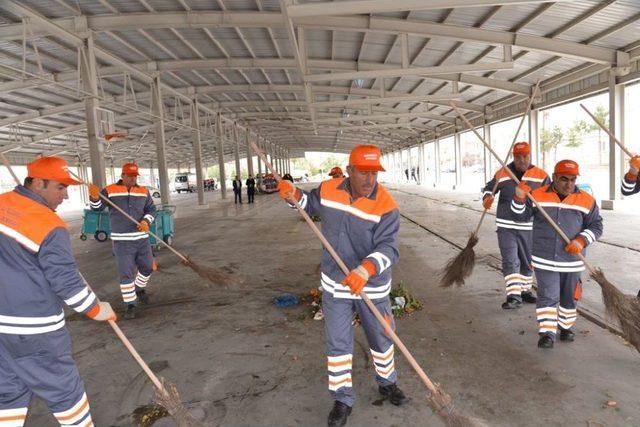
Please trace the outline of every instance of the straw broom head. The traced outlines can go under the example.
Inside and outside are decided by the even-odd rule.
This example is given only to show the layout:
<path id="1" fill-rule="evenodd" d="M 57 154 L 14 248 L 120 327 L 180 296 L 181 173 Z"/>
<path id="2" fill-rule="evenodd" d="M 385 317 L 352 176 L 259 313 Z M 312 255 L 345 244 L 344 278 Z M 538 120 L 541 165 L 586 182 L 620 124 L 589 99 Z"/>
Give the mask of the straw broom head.
<path id="1" fill-rule="evenodd" d="M 180 397 L 176 385 L 160 377 L 162 385 L 162 389 L 155 388 L 154 402 L 165 408 L 177 423 L 179 427 L 204 427 L 204 425 L 195 419 L 191 413 L 186 408 L 183 404 Z"/>
<path id="2" fill-rule="evenodd" d="M 607 314 L 617 319 L 621 327 L 624 338 L 636 348 L 640 352 L 640 299 L 630 295 L 626 295 L 616 288 L 605 276 L 601 269 L 597 269 L 590 275 L 601 287 L 602 294 Z"/>
<path id="3" fill-rule="evenodd" d="M 478 235 L 474 233 L 469 236 L 467 244 L 454 258 L 450 259 L 440 274 L 440 286 L 446 288 L 450 287 L 455 284 L 460 287 L 465 283 L 465 279 L 472 273 L 475 263 L 475 253 L 474 248 L 478 242 Z"/>
<path id="4" fill-rule="evenodd" d="M 212 284 L 226 286 L 241 284 L 241 280 L 229 273 L 220 269 L 216 268 L 202 266 L 187 257 L 181 262 L 186 266 L 190 268 L 202 278 Z M 205 286 L 209 286 L 207 283 Z"/>
<path id="5" fill-rule="evenodd" d="M 487 424 L 481 420 L 477 418 L 467 416 L 459 412 L 452 403 L 451 397 L 442 390 L 439 384 L 434 384 L 435 388 L 435 392 L 431 393 L 427 398 L 430 405 L 434 412 L 438 414 L 448 427 L 487 427 Z"/>

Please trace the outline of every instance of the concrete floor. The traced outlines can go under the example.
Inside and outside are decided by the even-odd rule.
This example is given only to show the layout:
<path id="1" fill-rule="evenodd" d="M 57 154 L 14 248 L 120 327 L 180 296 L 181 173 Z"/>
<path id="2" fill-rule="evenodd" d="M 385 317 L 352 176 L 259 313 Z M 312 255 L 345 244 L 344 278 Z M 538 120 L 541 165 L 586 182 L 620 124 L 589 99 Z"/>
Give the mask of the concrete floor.
<path id="1" fill-rule="evenodd" d="M 157 256 L 160 269 L 149 282 L 153 304 L 143 310 L 136 320 L 119 322 L 123 330 L 156 372 L 176 383 L 183 400 L 196 416 L 211 426 L 324 426 L 332 403 L 327 392 L 322 322 L 305 318 L 309 307 L 276 308 L 271 299 L 284 292 L 303 294 L 320 283 L 316 271 L 321 247 L 295 211 L 287 209 L 276 195 L 256 197 L 255 205 L 236 206 L 216 193 L 207 193 L 209 209 L 194 209 L 195 195 L 175 196 L 178 212 L 176 246 L 198 262 L 238 272 L 245 284 L 228 288 L 204 286 L 200 278 L 178 262 L 166 249 Z M 394 269 L 394 283 L 402 281 L 424 304 L 424 309 L 398 321 L 398 333 L 429 376 L 446 390 L 460 409 L 495 426 L 640 426 L 640 409 L 637 386 L 640 375 L 640 356 L 617 336 L 581 318 L 577 322 L 577 341 L 571 344 L 558 343 L 552 351 L 537 350 L 536 322 L 532 305 L 512 313 L 499 309 L 504 297 L 502 279 L 491 256 L 482 256 L 466 286 L 456 289 L 439 289 L 435 275 L 458 249 L 414 223 L 403 218 L 400 234 L 401 261 Z M 90 398 L 93 416 L 97 426 L 133 426 L 133 411 L 151 402 L 152 386 L 107 325 L 71 316 L 68 323 L 74 342 L 74 352 Z M 398 351 L 399 384 L 413 400 L 402 410 L 379 400 L 365 338 L 358 327 L 354 352 L 354 385 L 360 397 L 348 425 L 414 426 L 443 425 L 427 406 L 424 387 Z M 479 213 L 394 191 L 405 215 L 462 245 L 467 235 Z M 72 241 L 81 270 L 101 297 L 118 305 L 120 300 L 114 262 L 108 243 Z M 612 266 L 615 261 L 630 271 L 639 271 L 627 265 L 638 253 L 617 247 L 632 254 L 615 253 L 615 259 L 604 265 L 613 283 L 622 284 L 631 276 Z M 36 398 L 26 426 L 52 426 L 56 424 Z M 482 234 L 482 249 L 496 253 L 494 242 Z M 169 419 L 161 419 L 154 426 L 174 425 Z M 487 236 L 491 236 L 492 220 L 485 223 Z M 618 403 L 615 408 L 603 405 L 610 398 Z M 72 219 L 72 231 L 77 232 L 80 222 Z"/>

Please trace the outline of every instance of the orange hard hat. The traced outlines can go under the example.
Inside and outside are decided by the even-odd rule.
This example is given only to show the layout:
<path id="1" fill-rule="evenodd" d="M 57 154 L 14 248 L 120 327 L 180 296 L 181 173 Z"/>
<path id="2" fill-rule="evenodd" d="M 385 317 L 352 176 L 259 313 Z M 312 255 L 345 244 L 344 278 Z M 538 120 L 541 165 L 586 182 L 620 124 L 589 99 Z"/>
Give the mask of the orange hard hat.
<path id="1" fill-rule="evenodd" d="M 554 170 L 554 174 L 567 175 L 572 175 L 576 176 L 579 175 L 579 167 L 578 163 L 572 160 L 560 160 L 555 166 Z"/>
<path id="2" fill-rule="evenodd" d="M 138 165 L 134 163 L 127 163 L 123 165 L 122 170 L 122 175 L 135 176 L 139 176 L 139 174 Z"/>
<path id="3" fill-rule="evenodd" d="M 381 151 L 377 146 L 371 145 L 359 145 L 354 147 L 350 154 L 349 165 L 354 167 L 360 171 L 385 171 L 380 162 L 381 156 Z"/>
<path id="4" fill-rule="evenodd" d="M 72 178 L 69 172 L 67 163 L 63 158 L 52 156 L 50 157 L 42 157 L 32 162 L 27 165 L 27 175 L 31 178 L 39 178 L 58 182 L 62 184 L 71 185 L 79 185 L 80 182 Z"/>
<path id="5" fill-rule="evenodd" d="M 336 176 L 343 176 L 343 172 L 341 168 L 337 166 L 336 166 L 332 168 L 329 173 L 329 176 L 335 177 Z"/>
<path id="6" fill-rule="evenodd" d="M 513 155 L 527 155 L 531 153 L 531 149 L 529 144 L 526 142 L 517 142 L 513 147 Z"/>

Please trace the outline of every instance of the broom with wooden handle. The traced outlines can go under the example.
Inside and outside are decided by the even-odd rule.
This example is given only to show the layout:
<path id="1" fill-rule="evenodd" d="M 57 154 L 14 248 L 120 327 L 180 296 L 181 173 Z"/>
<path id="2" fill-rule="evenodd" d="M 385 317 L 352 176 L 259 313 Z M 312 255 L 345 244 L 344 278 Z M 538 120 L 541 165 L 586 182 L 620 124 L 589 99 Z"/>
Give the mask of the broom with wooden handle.
<path id="1" fill-rule="evenodd" d="M 455 407 L 450 396 L 446 394 L 439 384 L 432 382 L 400 339 L 389 326 L 385 319 L 363 290 L 359 295 L 371 311 L 395 344 L 400 350 L 429 391 L 428 400 L 431 407 L 449 427 L 479 427 L 484 425 L 480 420 L 465 415 L 459 412 Z M 349 275 L 349 269 L 303 208 L 301 208 L 293 195 L 290 201 L 307 223 L 345 275 Z M 253 141 L 249 140 L 250 145 L 254 151 L 263 161 L 278 182 L 282 180 L 264 154 Z"/>
<path id="2" fill-rule="evenodd" d="M 486 207 L 482 213 L 479 221 L 473 233 L 469 237 L 466 246 L 456 256 L 449 260 L 439 275 L 440 277 L 440 286 L 445 288 L 450 287 L 455 284 L 460 287 L 465 283 L 465 279 L 470 276 L 475 265 L 475 253 L 474 248 L 477 244 L 479 240 L 478 234 L 481 226 L 488 211 Z M 528 114 L 531 109 L 540 84 L 540 80 L 538 80 L 529 99 L 527 107 L 521 119 L 504 161 L 502 164 L 506 163 L 517 140 L 520 131 Z M 499 182 L 496 178 L 492 191 L 492 197 L 496 192 Z"/>
<path id="3" fill-rule="evenodd" d="M 593 120 L 602 130 L 606 132 L 609 136 L 619 147 L 628 157 L 635 157 L 616 136 L 602 123 L 600 121 L 589 109 L 587 109 L 585 105 L 581 103 L 580 106 Z"/>
<path id="4" fill-rule="evenodd" d="M 607 313 L 614 316 L 621 326 L 624 338 L 628 341 L 640 352 L 640 300 L 633 296 L 624 294 L 606 278 L 602 270 L 591 265 L 583 255 L 579 252 L 578 256 L 590 273 L 590 276 L 600 285 L 605 306 Z M 541 206 L 531 194 L 527 193 L 528 198 L 548 222 L 568 245 L 571 241 L 569 238 Z M 460 117 L 466 124 L 483 143 L 496 159 L 501 160 L 489 145 L 457 107 L 450 103 Z M 517 184 L 519 181 L 515 175 L 502 163 L 509 175 Z"/>
<path id="5" fill-rule="evenodd" d="M 238 280 L 222 270 L 202 266 L 196 263 L 186 256 L 181 253 L 151 231 L 147 232 L 178 257 L 182 262 L 182 264 L 190 268 L 194 271 L 201 277 L 214 284 L 228 285 L 235 284 L 239 284 Z M 99 193 L 99 197 L 111 207 L 116 210 L 128 219 L 137 225 L 139 221 L 135 219 L 101 193 Z M 70 171 L 68 172 L 82 184 L 88 187 L 90 185 L 81 179 L 78 175 Z"/>
<path id="6" fill-rule="evenodd" d="M 153 372 L 134 347 L 114 320 L 107 321 L 112 328 L 119 339 L 135 360 L 147 375 L 156 388 L 156 400 L 163 402 L 163 405 L 176 421 L 179 427 L 196 427 L 202 425 L 195 420 L 182 403 L 177 392 L 175 385 L 168 383 L 170 391 L 166 389 L 164 379 L 160 380 Z M 21 185 L 8 160 L 4 154 L 0 152 L 0 159 L 5 166 L 9 171 L 17 185 Z M 92 289 L 80 271 L 78 271 L 81 278 L 88 288 Z M 158 395 L 162 396 L 162 399 L 158 399 Z"/>

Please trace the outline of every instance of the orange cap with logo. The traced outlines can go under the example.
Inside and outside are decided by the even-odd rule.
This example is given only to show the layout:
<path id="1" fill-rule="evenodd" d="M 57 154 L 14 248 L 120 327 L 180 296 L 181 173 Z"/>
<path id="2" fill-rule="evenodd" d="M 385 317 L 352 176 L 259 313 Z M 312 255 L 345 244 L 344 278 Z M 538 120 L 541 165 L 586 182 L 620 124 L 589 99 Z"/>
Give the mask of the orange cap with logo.
<path id="1" fill-rule="evenodd" d="M 122 170 L 122 175 L 135 176 L 139 176 L 138 165 L 134 163 L 127 163 L 123 165 Z"/>
<path id="2" fill-rule="evenodd" d="M 332 168 L 329 173 L 329 176 L 335 177 L 336 176 L 343 176 L 343 172 L 341 168 L 337 166 L 336 166 Z"/>
<path id="3" fill-rule="evenodd" d="M 579 167 L 578 163 L 572 160 L 560 160 L 555 166 L 554 170 L 554 174 L 566 175 L 570 175 L 579 176 Z"/>
<path id="4" fill-rule="evenodd" d="M 58 182 L 67 185 L 79 185 L 80 182 L 72 178 L 69 172 L 67 163 L 63 158 L 52 156 L 50 157 L 43 157 L 33 161 L 27 165 L 27 176 L 31 178 L 39 178 Z"/>
<path id="5" fill-rule="evenodd" d="M 513 147 L 513 155 L 527 155 L 531 153 L 530 145 L 526 142 L 517 142 Z"/>
<path id="6" fill-rule="evenodd" d="M 354 167 L 360 171 L 385 171 L 380 162 L 381 156 L 380 150 L 377 146 L 371 145 L 359 145 L 354 147 L 350 154 L 349 165 Z"/>

